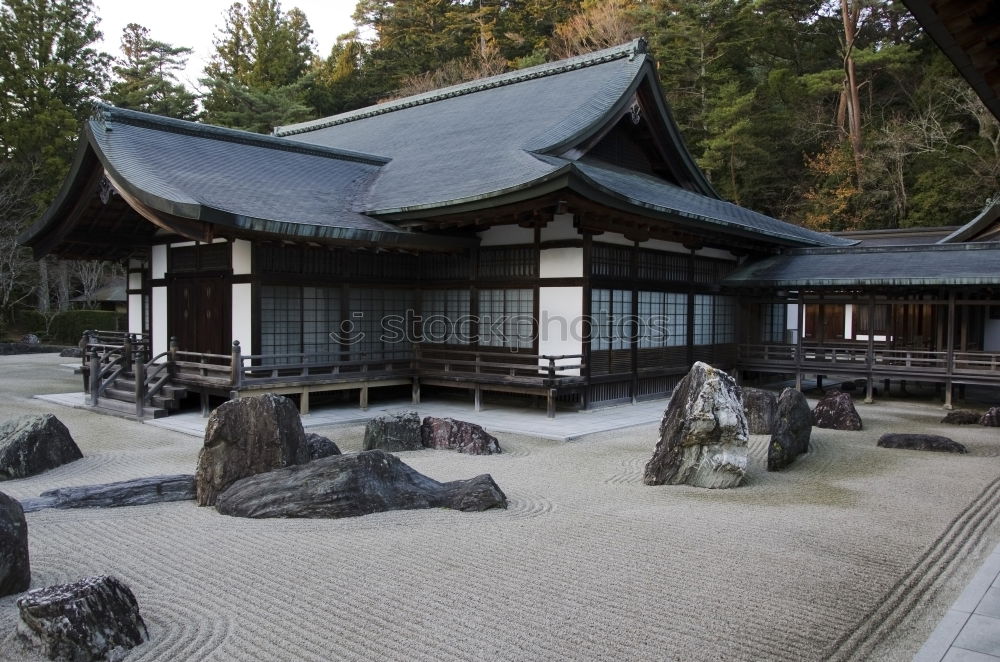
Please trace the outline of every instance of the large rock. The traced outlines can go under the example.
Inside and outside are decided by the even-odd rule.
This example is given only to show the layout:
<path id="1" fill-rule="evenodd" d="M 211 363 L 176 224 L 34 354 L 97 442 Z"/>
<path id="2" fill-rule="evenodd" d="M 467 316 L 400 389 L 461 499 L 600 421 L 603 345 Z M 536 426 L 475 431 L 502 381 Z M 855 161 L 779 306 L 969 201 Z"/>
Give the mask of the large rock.
<path id="1" fill-rule="evenodd" d="M 747 418 L 749 434 L 773 434 L 778 400 L 774 393 L 762 389 L 750 388 L 742 388 L 743 407 Z"/>
<path id="2" fill-rule="evenodd" d="M 768 448 L 768 471 L 780 470 L 788 466 L 797 456 L 807 452 L 812 428 L 812 413 L 804 395 L 796 389 L 786 387 L 777 400 L 776 421 Z"/>
<path id="3" fill-rule="evenodd" d="M 963 425 L 978 424 L 982 416 L 979 412 L 969 410 L 960 409 L 958 410 L 949 411 L 940 422 L 946 424 Z"/>
<path id="4" fill-rule="evenodd" d="M 51 414 L 43 415 L 27 415 L 12 419 L 0 424 L 0 480 L 22 478 L 35 475 L 84 457 L 64 424 Z"/>
<path id="5" fill-rule="evenodd" d="M 148 638 L 148 633 L 132 591 L 123 583 L 113 576 L 95 576 L 71 584 L 52 586 L 31 591 L 17 601 L 21 619 L 17 626 L 17 633 L 31 645 L 38 648 L 51 659 L 72 662 L 85 662 L 101 660 L 121 660 L 127 650 L 138 645 Z"/>
<path id="6" fill-rule="evenodd" d="M 93 507 L 117 507 L 143 505 L 165 502 L 193 500 L 196 496 L 194 475 L 167 475 L 142 478 L 106 484 L 57 488 L 43 492 L 40 497 L 22 500 L 22 505 L 27 513 L 47 508 L 63 509 Z"/>
<path id="7" fill-rule="evenodd" d="M 487 473 L 471 479 L 440 483 L 416 471 L 391 454 L 378 450 L 328 457 L 304 465 L 285 468 L 243 479 L 235 483 L 218 497 L 216 507 L 220 513 L 241 517 L 262 518 L 278 517 L 337 518 L 356 516 L 391 510 L 443 507 L 466 511 L 480 511 L 492 508 L 507 508 L 506 496 Z"/>
<path id="8" fill-rule="evenodd" d="M 885 433 L 876 441 L 879 447 L 965 454 L 967 450 L 964 445 L 944 436 L 924 434 Z"/>
<path id="9" fill-rule="evenodd" d="M 992 407 L 984 413 L 979 421 L 980 425 L 991 427 L 1000 427 L 1000 408 L 999 406 Z"/>
<path id="10" fill-rule="evenodd" d="M 686 484 L 711 488 L 725 488 L 738 486 L 746 473 L 748 429 L 738 387 L 729 375 L 702 362 L 696 362 L 674 390 L 660 426 L 660 438 L 652 457 L 645 467 L 644 482 L 648 485 L 673 484 Z"/>
<path id="11" fill-rule="evenodd" d="M 477 424 L 448 418 L 425 417 L 421 426 L 422 445 L 429 448 L 456 450 L 461 453 L 480 455 L 499 454 L 501 450 L 498 440 Z"/>
<path id="12" fill-rule="evenodd" d="M 813 423 L 816 427 L 839 430 L 862 430 L 862 420 L 855 407 L 850 394 L 841 392 L 829 393 L 818 402 L 813 411 Z"/>
<path id="13" fill-rule="evenodd" d="M 421 437 L 421 421 L 418 414 L 412 410 L 403 413 L 388 415 L 374 418 L 368 421 L 365 431 L 363 449 L 368 450 L 378 449 L 391 452 L 414 450 L 419 450 L 423 448 Z"/>
<path id="14" fill-rule="evenodd" d="M 9 595 L 27 590 L 30 584 L 30 572 L 27 525 L 22 508 L 18 501 L 0 491 L 0 596 Z"/>
<path id="15" fill-rule="evenodd" d="M 306 433 L 305 438 L 308 449 L 310 459 L 314 460 L 333 455 L 340 455 L 341 452 L 338 446 L 330 439 L 316 433 Z"/>
<path id="16" fill-rule="evenodd" d="M 204 445 L 199 454 L 195 478 L 198 505 L 213 505 L 218 494 L 239 479 L 275 469 L 309 461 L 309 452 L 299 414 L 294 404 L 287 398 L 270 394 L 228 401 L 213 411 L 206 428 Z"/>

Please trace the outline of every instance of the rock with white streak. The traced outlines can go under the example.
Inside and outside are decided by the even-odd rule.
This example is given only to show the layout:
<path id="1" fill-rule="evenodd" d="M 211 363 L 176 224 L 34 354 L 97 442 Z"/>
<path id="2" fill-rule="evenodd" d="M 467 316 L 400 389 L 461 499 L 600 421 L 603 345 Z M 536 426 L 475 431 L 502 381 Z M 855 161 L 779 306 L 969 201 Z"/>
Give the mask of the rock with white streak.
<path id="1" fill-rule="evenodd" d="M 684 484 L 709 488 L 728 488 L 738 486 L 744 478 L 748 464 L 748 427 L 739 389 L 730 375 L 701 362 L 696 362 L 674 390 L 660 426 L 660 438 L 652 457 L 645 467 L 644 481 L 647 485 Z"/>

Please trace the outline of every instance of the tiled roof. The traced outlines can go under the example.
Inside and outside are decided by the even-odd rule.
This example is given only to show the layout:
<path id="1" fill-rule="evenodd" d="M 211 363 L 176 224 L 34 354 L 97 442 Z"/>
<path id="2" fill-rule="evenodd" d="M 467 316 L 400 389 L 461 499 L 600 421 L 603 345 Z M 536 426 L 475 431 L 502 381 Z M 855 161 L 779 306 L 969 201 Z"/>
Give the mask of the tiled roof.
<path id="1" fill-rule="evenodd" d="M 1000 284 L 1000 241 L 968 244 L 938 244 L 914 246 L 876 247 L 856 247 L 833 249 L 794 249 L 785 254 L 768 258 L 750 265 L 728 276 L 722 283 L 729 286 L 795 287 L 895 286 L 992 285 Z"/>
<path id="2" fill-rule="evenodd" d="M 679 187 L 656 177 L 639 173 L 596 161 L 584 159 L 573 163 L 574 167 L 593 185 L 638 207 L 688 220 L 696 224 L 705 224 L 733 231 L 766 236 L 780 242 L 798 245 L 814 245 L 847 246 L 854 242 L 787 223 L 722 200 L 705 196 Z"/>

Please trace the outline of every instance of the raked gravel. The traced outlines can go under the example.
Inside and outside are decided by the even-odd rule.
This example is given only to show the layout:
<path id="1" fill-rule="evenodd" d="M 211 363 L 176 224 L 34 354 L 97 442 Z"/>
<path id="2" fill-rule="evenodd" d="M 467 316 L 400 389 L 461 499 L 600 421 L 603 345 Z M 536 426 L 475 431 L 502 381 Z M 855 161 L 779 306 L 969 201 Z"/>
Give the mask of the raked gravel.
<path id="1" fill-rule="evenodd" d="M 342 520 L 242 520 L 185 502 L 105 510 L 43 511 L 27 514 L 34 588 L 103 573 L 117 574 L 134 590 L 152 638 L 129 655 L 129 661 L 234 660 L 737 660 L 910 659 L 999 537 L 1000 434 L 995 428 L 942 426 L 940 407 L 902 401 L 858 404 L 865 431 L 813 430 L 812 449 L 781 473 L 766 473 L 766 436 L 752 436 L 749 481 L 739 489 L 714 491 L 683 486 L 646 487 L 640 477 L 656 441 L 656 425 L 636 427 L 565 443 L 500 433 L 502 456 L 472 456 L 432 450 L 399 453 L 404 462 L 441 481 L 490 472 L 510 499 L 510 510 L 469 513 L 441 510 L 395 512 Z M 52 411 L 66 424 L 84 453 L 84 459 L 35 477 L 0 483 L 0 490 L 20 499 L 57 486 L 101 483 L 152 475 L 193 472 L 200 441 L 179 433 L 30 399 L 33 393 L 72 391 L 80 382 L 53 355 L 0 357 L 0 418 Z M 886 431 L 944 434 L 968 446 L 969 456 L 876 448 L 875 440 Z M 0 660 L 42 660 L 16 644 L 16 596 L 0 597 Z M 312 429 L 331 438 L 345 451 L 360 450 L 363 427 Z"/>

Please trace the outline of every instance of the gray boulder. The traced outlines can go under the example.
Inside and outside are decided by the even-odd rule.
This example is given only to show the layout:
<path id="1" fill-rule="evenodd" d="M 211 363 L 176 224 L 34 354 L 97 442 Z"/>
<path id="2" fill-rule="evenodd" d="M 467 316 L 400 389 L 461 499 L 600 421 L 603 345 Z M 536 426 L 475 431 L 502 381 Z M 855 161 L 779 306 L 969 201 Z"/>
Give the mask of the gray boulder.
<path id="1" fill-rule="evenodd" d="M 309 461 L 309 452 L 299 414 L 294 404 L 288 398 L 269 394 L 228 401 L 212 412 L 206 428 L 204 445 L 199 454 L 195 479 L 198 505 L 214 505 L 217 495 L 237 480 L 274 469 Z"/>
<path id="2" fill-rule="evenodd" d="M 978 424 L 982 417 L 980 413 L 970 410 L 959 409 L 957 410 L 949 411 L 941 421 L 941 423 L 959 425 L 965 425 Z"/>
<path id="3" fill-rule="evenodd" d="M 138 645 L 148 638 L 148 633 L 132 591 L 116 577 L 103 575 L 84 579 L 78 582 L 33 590 L 17 601 L 20 617 L 17 627 L 17 634 L 31 646 L 40 649 L 49 659 L 76 662 L 123 659 L 126 651 Z"/>
<path id="4" fill-rule="evenodd" d="M 980 425 L 991 427 L 1000 427 L 1000 407 L 996 406 L 990 408 L 987 412 L 983 414 L 979 421 Z"/>
<path id="5" fill-rule="evenodd" d="M 0 596 L 9 595 L 27 590 L 30 584 L 30 569 L 27 525 L 22 508 L 18 501 L 0 491 Z"/>
<path id="6" fill-rule="evenodd" d="M 839 430 L 862 430 L 862 420 L 855 407 L 850 394 L 841 392 L 831 392 L 818 402 L 813 411 L 813 423 L 816 427 Z"/>
<path id="7" fill-rule="evenodd" d="M 461 453 L 480 455 L 499 454 L 501 450 L 498 440 L 477 424 L 448 418 L 425 417 L 421 426 L 422 445 L 428 448 L 456 450 Z"/>
<path id="8" fill-rule="evenodd" d="M 191 500 L 196 496 L 194 475 L 168 475 L 142 478 L 106 484 L 57 488 L 43 492 L 40 497 L 22 500 L 22 505 L 27 513 L 47 508 L 63 509 L 93 507 L 117 507 L 143 505 L 165 502 Z"/>
<path id="9" fill-rule="evenodd" d="M 812 413 L 804 395 L 796 389 L 786 387 L 777 400 L 776 421 L 768 448 L 768 471 L 774 471 L 783 469 L 793 462 L 796 457 L 807 452 L 812 428 Z"/>
<path id="10" fill-rule="evenodd" d="M 773 392 L 754 388 L 742 388 L 742 395 L 743 407 L 746 415 L 750 434 L 771 434 L 774 430 L 774 425 L 778 400 Z"/>
<path id="11" fill-rule="evenodd" d="M 417 413 L 412 410 L 407 412 L 378 417 L 369 420 L 366 426 L 363 445 L 364 450 L 380 449 L 389 452 L 419 450 L 423 448 L 421 436 L 421 421 Z"/>
<path id="12" fill-rule="evenodd" d="M 64 424 L 51 414 L 27 415 L 12 419 L 0 424 L 0 480 L 22 478 L 35 475 L 70 462 L 80 459 L 83 455 Z"/>
<path id="13" fill-rule="evenodd" d="M 506 496 L 487 473 L 471 479 L 440 483 L 414 470 L 395 456 L 380 450 L 327 457 L 303 465 L 284 468 L 240 480 L 219 495 L 215 508 L 222 514 L 254 518 L 289 517 L 314 518 L 342 518 L 393 510 L 443 507 L 466 511 L 480 511 L 492 508 L 507 508 Z"/>
<path id="14" fill-rule="evenodd" d="M 949 438 L 937 435 L 921 434 L 885 433 L 877 440 L 877 447 L 890 448 L 953 453 L 966 454 L 967 450 L 965 446 Z"/>
<path id="15" fill-rule="evenodd" d="M 747 450 L 748 428 L 738 388 L 729 375 L 702 362 L 696 362 L 674 390 L 660 426 L 660 437 L 652 457 L 645 467 L 644 480 L 646 485 L 679 484 L 683 483 L 708 488 L 726 488 L 738 486 L 746 473 L 748 462 Z"/>
<path id="16" fill-rule="evenodd" d="M 306 433 L 305 438 L 309 453 L 310 460 L 314 460 L 333 455 L 340 455 L 341 451 L 335 443 L 327 437 L 314 433 Z"/>

